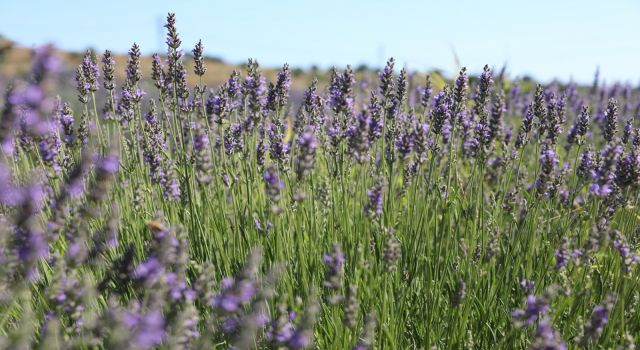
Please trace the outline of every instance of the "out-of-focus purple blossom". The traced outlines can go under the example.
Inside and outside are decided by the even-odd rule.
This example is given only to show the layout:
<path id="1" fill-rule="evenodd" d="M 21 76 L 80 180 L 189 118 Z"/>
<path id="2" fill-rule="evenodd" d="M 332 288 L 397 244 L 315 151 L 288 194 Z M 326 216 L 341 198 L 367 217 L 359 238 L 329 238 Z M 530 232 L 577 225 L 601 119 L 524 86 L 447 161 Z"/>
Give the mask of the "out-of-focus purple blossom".
<path id="1" fill-rule="evenodd" d="M 504 112 L 506 111 L 504 98 L 504 94 L 501 92 L 495 96 L 491 110 L 488 130 L 487 133 L 487 140 L 485 141 L 485 145 L 489 145 L 495 140 L 500 140 L 502 136 L 503 127 L 502 122 L 502 117 Z"/>
<path id="2" fill-rule="evenodd" d="M 420 98 L 420 102 L 426 112 L 429 106 L 433 91 L 431 79 L 430 75 L 427 75 L 425 80 L 425 84 L 422 90 L 421 91 Z"/>
<path id="3" fill-rule="evenodd" d="M 606 144 L 601 152 L 599 164 L 591 171 L 592 182 L 589 188 L 589 192 L 594 195 L 600 197 L 606 197 L 613 192 L 613 188 L 616 177 L 615 170 L 619 159 L 623 151 L 621 145 L 616 145 Z"/>
<path id="4" fill-rule="evenodd" d="M 618 114 L 618 103 L 615 99 L 611 98 L 608 102 L 606 110 L 604 112 L 603 138 L 610 143 L 613 141 L 616 136 L 617 132 Z"/>
<path id="5" fill-rule="evenodd" d="M 640 264 L 640 257 L 637 253 L 632 251 L 631 247 L 622 234 L 617 231 L 612 244 L 619 254 L 622 264 L 622 269 L 624 273 L 629 273 L 634 265 Z"/>
<path id="6" fill-rule="evenodd" d="M 369 127 L 368 125 L 369 133 L 369 139 L 370 143 L 374 142 L 382 136 L 383 132 L 384 125 L 383 112 L 377 97 L 375 93 L 372 91 L 369 106 Z"/>
<path id="7" fill-rule="evenodd" d="M 196 179 L 202 184 L 207 184 L 211 182 L 212 176 L 211 172 L 213 167 L 211 151 L 209 137 L 204 125 L 199 122 L 192 122 L 193 138 L 193 142 L 195 155 L 196 171 Z"/>
<path id="8" fill-rule="evenodd" d="M 72 147 L 75 142 L 74 119 L 72 110 L 70 109 L 69 104 L 65 102 L 64 104 L 60 104 L 58 111 L 60 123 L 64 137 L 64 142 L 67 147 Z"/>
<path id="9" fill-rule="evenodd" d="M 405 160 L 409 158 L 411 152 L 414 148 L 415 142 L 415 135 L 412 129 L 408 127 L 402 128 L 397 137 L 395 142 L 395 146 L 401 160 Z"/>
<path id="10" fill-rule="evenodd" d="M 163 189 L 163 193 L 165 198 L 175 201 L 179 200 L 182 193 L 179 182 L 175 167 L 175 163 L 171 160 L 167 160 L 164 165 L 164 169 L 162 173 L 162 177 L 160 183 Z"/>
<path id="11" fill-rule="evenodd" d="M 166 332 L 164 328 L 165 322 L 162 313 L 159 311 L 152 310 L 145 313 L 131 312 L 124 312 L 122 321 L 124 325 L 127 326 L 131 334 L 132 345 L 140 349 L 149 349 L 154 347 L 160 345 L 166 336 Z"/>
<path id="12" fill-rule="evenodd" d="M 584 326 L 584 333 L 583 337 L 579 339 L 579 343 L 583 346 L 586 346 L 590 340 L 597 340 L 601 335 L 605 326 L 609 320 L 609 315 L 615 306 L 616 300 L 616 296 L 612 294 L 609 294 L 602 303 L 595 306 L 591 315 Z"/>
<path id="13" fill-rule="evenodd" d="M 357 344 L 353 348 L 353 350 L 371 350 L 374 348 L 375 340 L 375 333 L 377 325 L 377 319 L 376 314 L 372 312 L 366 317 L 364 328 Z"/>
<path id="14" fill-rule="evenodd" d="M 152 257 L 138 265 L 134 270 L 133 277 L 137 279 L 142 281 L 147 284 L 151 284 L 156 281 L 157 278 L 165 273 L 165 269 L 163 265 L 157 259 Z"/>
<path id="15" fill-rule="evenodd" d="M 549 145 L 545 145 L 545 146 L 541 153 L 540 158 L 540 162 L 541 168 L 540 173 L 536 182 L 536 188 L 539 194 L 546 196 L 552 195 L 549 191 L 550 185 L 554 178 L 554 174 L 555 168 L 559 161 L 553 149 Z"/>
<path id="16" fill-rule="evenodd" d="M 145 117 L 143 127 L 144 134 L 143 145 L 143 154 L 144 160 L 149 166 L 150 178 L 155 183 L 160 183 L 164 175 L 164 170 L 162 164 L 162 153 L 166 146 L 163 134 L 162 133 L 160 124 L 153 105 Z"/>
<path id="17" fill-rule="evenodd" d="M 524 279 L 522 279 L 520 283 L 520 285 L 525 293 L 533 293 L 534 291 L 535 286 L 535 282 L 530 280 Z"/>
<path id="18" fill-rule="evenodd" d="M 265 334 L 268 341 L 276 346 L 286 344 L 294 334 L 295 330 L 294 326 L 292 323 L 296 316 L 295 312 L 287 312 L 286 308 L 284 304 L 279 304 L 277 307 L 278 313 L 278 317 L 272 320 L 269 324 Z"/>
<path id="19" fill-rule="evenodd" d="M 300 323 L 287 342 L 287 347 L 291 349 L 301 349 L 310 348 L 313 343 L 314 326 L 319 312 L 319 306 L 315 298 L 313 298 L 308 304 L 302 315 Z"/>
<path id="20" fill-rule="evenodd" d="M 38 144 L 39 148 L 39 153 L 41 157 L 44 164 L 51 167 L 57 174 L 61 169 L 58 160 L 59 155 L 61 150 L 62 142 L 57 131 L 57 130 L 43 136 Z"/>
<path id="21" fill-rule="evenodd" d="M 59 62 L 50 45 L 33 49 L 33 60 L 32 73 L 34 80 L 28 83 L 18 83 L 7 90 L 5 110 L 3 111 L 0 138 L 1 145 L 6 154 L 13 151 L 13 133 L 19 122 L 24 132 L 30 136 L 39 136 L 53 131 L 49 118 L 54 114 L 55 106 L 55 100 L 47 96 L 45 89 L 45 79 L 55 73 L 59 66 Z"/>
<path id="22" fill-rule="evenodd" d="M 53 46 L 49 45 L 43 45 L 35 48 L 32 53 L 32 62 L 31 72 L 36 83 L 40 83 L 51 74 L 59 71 L 62 67 L 62 62 L 58 56 L 55 53 Z"/>
<path id="23" fill-rule="evenodd" d="M 626 188 L 630 186 L 637 187 L 640 183 L 640 151 L 633 149 L 618 160 L 615 172 L 616 172 L 616 184 L 622 188 Z"/>
<path id="24" fill-rule="evenodd" d="M 369 150 L 371 142 L 370 128 L 372 123 L 372 119 L 369 115 L 368 111 L 364 110 L 358 113 L 357 113 L 352 122 L 347 128 L 346 132 L 349 149 L 354 158 L 360 163 L 366 162 L 369 158 Z"/>
<path id="25" fill-rule="evenodd" d="M 582 180 L 586 180 L 591 178 L 591 174 L 595 169 L 597 165 L 595 160 L 595 156 L 592 149 L 590 147 L 587 151 L 583 152 L 580 158 L 580 162 L 577 168 L 576 167 L 577 174 Z"/>
<path id="26" fill-rule="evenodd" d="M 541 316 L 545 316 L 549 309 L 552 296 L 553 296 L 553 288 L 545 290 L 545 291 L 542 295 L 538 296 L 532 295 L 528 295 L 525 300 L 525 309 L 518 309 L 512 312 L 512 319 L 514 324 L 519 327 L 533 324 Z"/>
<path id="27" fill-rule="evenodd" d="M 382 215 L 383 211 L 383 200 L 384 180 L 383 176 L 376 179 L 373 187 L 367 191 L 368 202 L 364 208 L 364 212 L 371 217 L 376 218 Z"/>
<path id="28" fill-rule="evenodd" d="M 315 165 L 315 161 L 316 149 L 318 145 L 314 134 L 310 131 L 306 131 L 300 135 L 297 141 L 298 149 L 298 154 L 295 161 L 296 168 L 296 172 L 299 179 L 301 179 L 306 176 L 310 175 Z"/>
<path id="29" fill-rule="evenodd" d="M 266 103 L 266 79 L 260 72 L 258 62 L 250 58 L 247 65 L 247 74 L 242 84 L 242 94 L 247 108 L 246 112 L 249 119 L 253 121 L 254 124 L 258 122 L 262 117 L 262 112 Z"/>
<path id="30" fill-rule="evenodd" d="M 274 211 L 278 212 L 279 210 L 276 209 L 281 197 L 281 191 L 284 187 L 284 182 L 278 178 L 276 167 L 272 165 L 268 165 L 264 173 L 263 177 L 265 185 L 266 194 L 269 199 L 274 205 Z"/>
<path id="31" fill-rule="evenodd" d="M 346 261 L 341 247 L 339 243 L 334 243 L 332 248 L 331 253 L 323 255 L 322 261 L 326 268 L 325 277 L 323 284 L 325 287 L 335 292 L 341 288 L 342 284 L 342 277 L 344 272 L 343 267 Z"/>
<path id="32" fill-rule="evenodd" d="M 568 242 L 569 244 L 568 239 L 565 238 L 562 243 L 560 247 L 560 248 L 555 250 L 554 255 L 556 259 L 556 269 L 562 269 L 568 263 L 571 258 L 571 253 L 569 249 Z"/>
<path id="33" fill-rule="evenodd" d="M 279 165 L 283 164 L 288 159 L 289 155 L 289 144 L 285 142 L 284 137 L 283 126 L 271 123 L 269 126 L 268 132 L 269 140 L 269 154 L 272 159 L 278 162 Z"/>
<path id="34" fill-rule="evenodd" d="M 235 313 L 238 309 L 252 301 L 259 291 L 259 286 L 255 278 L 260 260 L 260 251 L 253 251 L 247 260 L 243 269 L 235 278 L 224 278 L 220 283 L 220 290 L 213 298 L 210 302 L 212 306 L 214 306 L 218 312 L 225 314 Z"/>
<path id="35" fill-rule="evenodd" d="M 560 335 L 557 331 L 552 328 L 551 322 L 550 318 L 546 316 L 541 319 L 538 325 L 532 341 L 530 347 L 531 350 L 566 350 L 567 348 L 566 343 L 561 339 Z"/>
<path id="36" fill-rule="evenodd" d="M 632 139 L 632 135 L 634 130 L 633 127 L 633 120 L 629 118 L 625 124 L 623 131 L 623 135 L 621 140 L 624 145 L 628 144 Z"/>

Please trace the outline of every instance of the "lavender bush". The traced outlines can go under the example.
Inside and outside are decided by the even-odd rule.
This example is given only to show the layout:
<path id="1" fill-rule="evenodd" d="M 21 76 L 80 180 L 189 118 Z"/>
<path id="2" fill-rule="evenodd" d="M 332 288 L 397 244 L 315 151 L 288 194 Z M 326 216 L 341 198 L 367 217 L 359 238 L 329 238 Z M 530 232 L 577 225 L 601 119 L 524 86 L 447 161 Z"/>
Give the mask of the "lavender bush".
<path id="1" fill-rule="evenodd" d="M 62 66 L 52 47 L 35 48 L 30 78 L 12 82 L 3 94 L 0 130 L 0 347 L 10 349 L 45 348 L 169 349 L 252 348 L 324 349 L 425 348 L 635 349 L 640 341 L 640 89 L 634 85 L 602 85 L 597 78 L 593 87 L 554 83 L 546 86 L 506 78 L 486 65 L 478 77 L 463 68 L 451 82 L 395 68 L 391 58 L 375 82 L 348 67 L 315 78 L 301 98 L 291 97 L 292 75 L 286 64 L 270 83 L 255 60 L 249 60 L 245 72 L 235 71 L 220 87 L 206 87 L 201 79 L 207 72 L 203 41 L 184 48 L 173 13 L 167 16 L 167 52 L 152 56 L 152 67 L 142 67 L 141 48 L 133 43 L 122 80 L 117 78 L 114 54 L 87 52 L 75 73 L 77 100 L 56 99 L 55 75 Z M 196 85 L 189 85 L 188 72 L 194 72 Z"/>

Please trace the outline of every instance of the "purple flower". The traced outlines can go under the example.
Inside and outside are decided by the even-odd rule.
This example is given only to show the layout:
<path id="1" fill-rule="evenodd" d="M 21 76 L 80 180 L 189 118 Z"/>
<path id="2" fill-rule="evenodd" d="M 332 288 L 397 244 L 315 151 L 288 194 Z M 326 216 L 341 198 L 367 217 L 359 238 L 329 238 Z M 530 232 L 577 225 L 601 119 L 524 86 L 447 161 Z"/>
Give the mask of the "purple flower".
<path id="1" fill-rule="evenodd" d="M 456 115 L 460 114 L 466 107 L 466 103 L 468 84 L 468 77 L 466 73 L 466 67 L 462 67 L 456 80 L 454 84 L 453 91 L 453 98 L 452 102 L 453 108 L 453 114 Z"/>
<path id="2" fill-rule="evenodd" d="M 287 104 L 290 85 L 291 85 L 291 80 L 289 68 L 288 64 L 285 64 L 280 72 L 278 72 L 275 85 L 270 84 L 268 94 L 266 105 L 266 111 L 274 112 L 279 111 Z"/>
<path id="3" fill-rule="evenodd" d="M 297 141 L 298 147 L 298 154 L 295 160 L 296 170 L 297 175 L 299 179 L 301 179 L 306 176 L 310 175 L 315 165 L 315 158 L 317 143 L 315 136 L 311 131 L 306 131 L 300 135 Z"/>
<path id="4" fill-rule="evenodd" d="M 568 144 L 576 144 L 581 145 L 584 143 L 584 139 L 588 131 L 590 118 L 589 114 L 589 110 L 588 106 L 583 106 L 580 114 L 571 128 L 567 137 Z"/>
<path id="5" fill-rule="evenodd" d="M 349 148 L 351 153 L 356 160 L 361 163 L 366 162 L 369 158 L 369 154 L 368 152 L 373 138 L 370 135 L 370 127 L 378 127 L 369 115 L 367 111 L 363 110 L 355 116 L 353 121 L 347 128 L 346 132 Z"/>
<path id="6" fill-rule="evenodd" d="M 576 170 L 579 177 L 583 180 L 590 179 L 592 174 L 595 170 L 596 164 L 593 151 L 589 148 L 588 150 L 583 153 L 580 157 L 580 162 Z"/>
<path id="7" fill-rule="evenodd" d="M 268 199 L 276 205 L 280 200 L 280 193 L 284 186 L 284 182 L 279 179 L 277 174 L 276 169 L 273 165 L 268 165 L 263 176 L 266 191 Z"/>
<path id="8" fill-rule="evenodd" d="M 232 313 L 238 311 L 240 307 L 250 302 L 254 297 L 258 291 L 256 283 L 250 279 L 241 277 L 240 279 L 226 278 L 222 280 L 220 292 L 212 299 L 212 304 L 215 308 L 224 313 Z"/>
<path id="9" fill-rule="evenodd" d="M 530 280 L 524 279 L 522 281 L 521 279 L 520 285 L 525 292 L 529 293 L 533 293 L 535 285 L 535 282 Z"/>
<path id="10" fill-rule="evenodd" d="M 411 129 L 402 129 L 397 138 L 395 143 L 396 149 L 400 156 L 400 160 L 407 160 L 409 157 L 411 152 L 414 148 L 415 140 L 414 134 Z"/>
<path id="11" fill-rule="evenodd" d="M 560 248 L 555 250 L 554 255 L 556 259 L 556 269 L 560 269 L 564 267 L 568 263 L 571 258 L 571 253 L 568 248 L 568 241 L 565 239 L 562 244 Z"/>
<path id="12" fill-rule="evenodd" d="M 637 150 L 633 150 L 628 153 L 618 160 L 615 173 L 616 173 L 616 182 L 621 188 L 625 188 L 631 186 L 635 186 L 640 185 L 640 152 Z"/>
<path id="13" fill-rule="evenodd" d="M 61 150 L 62 142 L 57 131 L 56 130 L 43 136 L 38 144 L 39 148 L 39 152 L 41 157 L 44 164 L 50 166 L 55 172 L 59 172 L 61 169 L 58 163 L 58 157 Z"/>
<path id="14" fill-rule="evenodd" d="M 163 193 L 165 198 L 176 201 L 176 200 L 180 199 L 182 193 L 179 182 L 175 167 L 175 163 L 171 160 L 167 160 L 165 163 L 165 167 L 163 171 L 163 176 L 160 181 L 160 184 L 163 188 Z"/>
<path id="15" fill-rule="evenodd" d="M 589 319 L 584 326 L 584 337 L 579 340 L 579 343 L 584 346 L 591 340 L 597 339 L 601 336 L 604 326 L 609 322 L 609 315 L 615 306 L 616 298 L 614 294 L 609 294 L 602 303 L 595 306 Z"/>
<path id="16" fill-rule="evenodd" d="M 555 168 L 559 161 L 553 149 L 549 145 L 545 145 L 545 146 L 541 153 L 540 158 L 541 170 L 538 178 L 536 181 L 536 186 L 538 193 L 548 197 L 552 194 L 550 190 L 550 185 L 554 178 L 554 172 Z"/>
<path id="17" fill-rule="evenodd" d="M 135 43 L 134 43 L 128 53 L 129 57 L 128 58 L 126 70 L 127 84 L 133 87 L 141 80 L 140 58 L 141 56 L 140 47 Z"/>
<path id="18" fill-rule="evenodd" d="M 112 56 L 112 51 L 106 50 L 104 54 L 102 59 L 104 80 L 103 83 L 104 88 L 109 92 L 109 97 L 113 98 L 112 97 L 112 92 L 115 88 L 115 65 L 116 63 Z"/>
<path id="19" fill-rule="evenodd" d="M 311 330 L 304 330 L 306 331 L 295 332 L 290 338 L 286 344 L 292 349 L 303 349 L 308 347 L 311 345 L 311 341 L 313 334 Z"/>
<path id="20" fill-rule="evenodd" d="M 210 143 L 207 131 L 202 123 L 198 122 L 192 122 L 193 138 L 193 142 L 195 155 L 196 169 L 196 179 L 202 184 L 207 184 L 211 182 L 212 178 L 211 171 L 213 167 Z"/>
<path id="21" fill-rule="evenodd" d="M 289 153 L 289 144 L 286 142 L 284 142 L 284 135 L 282 126 L 277 124 L 269 124 L 268 134 L 270 143 L 269 144 L 269 154 L 272 159 L 278 162 L 278 164 L 283 164 L 286 159 L 288 159 Z"/>
<path id="22" fill-rule="evenodd" d="M 491 110 L 489 123 L 486 136 L 487 138 L 484 143 L 485 145 L 489 145 L 495 140 L 499 140 L 501 139 L 503 127 L 502 122 L 502 115 L 506 110 L 504 98 L 504 94 L 501 92 L 496 95 Z"/>
<path id="23" fill-rule="evenodd" d="M 609 196 L 613 191 L 614 182 L 616 178 L 616 166 L 623 151 L 621 145 L 616 145 L 606 144 L 601 152 L 600 159 L 600 163 L 591 172 L 592 182 L 590 186 L 590 193 L 596 196 L 604 198 Z"/>
<path id="24" fill-rule="evenodd" d="M 353 113 L 354 102 L 353 87 L 355 80 L 353 73 L 350 66 L 348 66 L 342 74 L 339 74 L 335 68 L 333 68 L 329 88 L 329 103 L 332 110 L 336 116 L 341 116 L 343 121 L 348 119 Z M 341 125 L 342 128 L 345 125 Z"/>
<path id="25" fill-rule="evenodd" d="M 370 216 L 376 218 L 382 215 L 383 211 L 383 199 L 384 181 L 384 177 L 378 177 L 372 188 L 367 191 L 367 195 L 369 200 L 367 204 L 365 205 L 364 210 L 365 213 Z"/>
<path id="26" fill-rule="evenodd" d="M 539 323 L 535 333 L 534 338 L 531 343 L 530 349 L 535 350 L 566 350 L 567 346 L 561 338 L 559 333 L 552 328 L 551 321 L 548 317 L 544 316 Z"/>
<path id="27" fill-rule="evenodd" d="M 143 156 L 144 160 L 149 166 L 150 179 L 155 183 L 160 183 L 164 176 L 164 170 L 162 166 L 162 161 L 163 157 L 162 153 L 165 149 L 166 145 L 155 110 L 153 106 L 145 116 L 143 127 L 144 134 L 143 143 Z"/>
<path id="28" fill-rule="evenodd" d="M 199 40 L 192 52 L 193 53 L 194 61 L 194 73 L 199 76 L 203 76 L 204 75 L 206 71 L 206 67 L 204 66 L 203 55 L 204 47 L 201 40 Z"/>
<path id="29" fill-rule="evenodd" d="M 98 90 L 99 68 L 97 63 L 92 55 L 90 51 L 87 51 L 84 57 L 81 65 L 82 73 L 86 82 L 88 91 L 94 92 Z"/>
<path id="30" fill-rule="evenodd" d="M 154 281 L 165 272 L 165 269 L 160 262 L 160 261 L 152 257 L 147 260 L 136 267 L 133 273 L 133 277 L 140 280 L 144 281 L 146 283 L 151 283 Z"/>
<path id="31" fill-rule="evenodd" d="M 48 45 L 38 47 L 33 50 L 33 61 L 31 69 L 34 79 L 38 83 L 42 82 L 47 76 L 58 71 L 62 68 L 62 62 L 55 54 L 53 47 Z"/>
<path id="32" fill-rule="evenodd" d="M 224 146 L 227 154 L 232 154 L 239 151 L 243 149 L 244 145 L 242 138 L 242 133 L 244 129 L 242 124 L 236 123 L 231 125 L 224 135 Z"/>
<path id="33" fill-rule="evenodd" d="M 437 94 L 434 100 L 434 107 L 431 113 L 431 131 L 436 135 L 441 135 L 444 127 L 449 121 L 452 117 L 452 113 L 451 109 L 452 101 L 449 95 L 447 90 L 443 90 Z"/>
<path id="34" fill-rule="evenodd" d="M 340 244 L 334 243 L 331 253 L 323 256 L 322 261 L 326 268 L 324 287 L 331 289 L 336 289 L 340 288 L 341 284 L 342 277 L 343 271 L 343 266 L 346 260 L 342 251 Z"/>
<path id="35" fill-rule="evenodd" d="M 429 106 L 431 97 L 433 92 L 431 79 L 429 74 L 428 76 L 427 74 L 424 87 L 421 89 L 420 94 L 420 102 L 426 112 Z"/>
<path id="36" fill-rule="evenodd" d="M 247 75 L 242 85 L 242 92 L 247 108 L 247 114 L 251 120 L 255 123 L 260 120 L 262 111 L 264 108 L 266 101 L 265 93 L 266 91 L 266 81 L 264 77 L 260 72 L 258 62 L 252 59 L 249 59 L 247 67 Z"/>
<path id="37" fill-rule="evenodd" d="M 237 317 L 233 316 L 224 319 L 221 325 L 221 327 L 222 331 L 226 334 L 230 334 L 234 333 L 238 330 L 240 326 L 240 322 Z"/>
<path id="38" fill-rule="evenodd" d="M 619 253 L 622 263 L 622 269 L 624 273 L 629 273 L 633 266 L 640 263 L 640 256 L 636 253 L 632 251 L 630 246 L 622 234 L 616 231 L 615 239 L 613 242 L 613 246 Z"/>
<path id="39" fill-rule="evenodd" d="M 608 142 L 612 142 L 617 134 L 617 124 L 618 118 L 617 114 L 618 110 L 618 103 L 614 98 L 609 99 L 607 107 L 604 113 L 604 118 L 605 123 L 603 127 L 603 135 L 604 139 Z"/>
<path id="40" fill-rule="evenodd" d="M 554 292 L 554 289 L 547 289 L 542 295 L 538 296 L 532 295 L 528 295 L 525 300 L 525 309 L 518 309 L 512 312 L 512 316 L 513 322 L 516 326 L 521 327 L 525 325 L 532 325 L 541 315 L 544 316 L 548 312 L 550 305 L 549 305 Z"/>
<path id="41" fill-rule="evenodd" d="M 125 326 L 127 326 L 130 331 L 132 336 L 131 340 L 136 347 L 143 349 L 149 349 L 161 344 L 166 335 L 166 331 L 164 329 L 164 319 L 162 313 L 159 311 L 148 311 L 147 313 L 141 314 L 134 312 L 124 312 L 123 322 Z"/>

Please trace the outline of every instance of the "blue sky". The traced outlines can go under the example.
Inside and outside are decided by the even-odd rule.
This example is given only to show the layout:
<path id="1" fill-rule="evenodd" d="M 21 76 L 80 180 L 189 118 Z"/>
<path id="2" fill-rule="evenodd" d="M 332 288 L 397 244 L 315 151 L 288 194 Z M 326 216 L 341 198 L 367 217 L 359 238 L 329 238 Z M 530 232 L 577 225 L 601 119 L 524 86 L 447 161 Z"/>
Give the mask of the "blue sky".
<path id="1" fill-rule="evenodd" d="M 206 1 L 202 0 L 56 1 L 33 0 L 29 1 L 5 1 L 0 10 L 0 33 L 27 46 L 51 42 L 65 49 L 81 50 L 89 47 L 125 52 L 135 40 L 145 53 L 164 51 L 161 25 L 167 12 L 176 12 L 179 30 L 186 50 L 201 38 L 208 53 L 236 63 L 254 56 L 262 65 L 276 66 L 286 62 L 294 66 L 308 67 L 314 63 L 322 67 L 366 64 L 379 67 L 387 56 L 394 56 L 399 63 L 416 70 L 438 68 L 450 73 L 456 69 L 454 54 L 473 72 L 478 72 L 485 63 L 498 67 L 505 63 L 513 75 L 528 74 L 545 81 L 555 78 L 566 81 L 572 78 L 581 82 L 591 82 L 596 67 L 600 66 L 601 76 L 609 81 L 619 80 L 637 83 L 640 79 L 640 1 L 636 0 L 520 0 L 394 1 L 303 1 Z"/>

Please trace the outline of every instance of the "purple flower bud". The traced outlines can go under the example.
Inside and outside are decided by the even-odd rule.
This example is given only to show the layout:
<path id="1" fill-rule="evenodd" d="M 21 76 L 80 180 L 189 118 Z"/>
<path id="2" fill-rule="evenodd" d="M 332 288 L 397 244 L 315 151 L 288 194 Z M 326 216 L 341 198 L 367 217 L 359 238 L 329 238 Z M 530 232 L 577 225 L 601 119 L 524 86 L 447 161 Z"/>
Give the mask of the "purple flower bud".
<path id="1" fill-rule="evenodd" d="M 383 199 L 384 181 L 384 177 L 378 177 L 373 187 L 367 191 L 367 195 L 369 200 L 364 208 L 364 212 L 371 217 L 376 218 L 382 215 L 383 211 Z"/>

